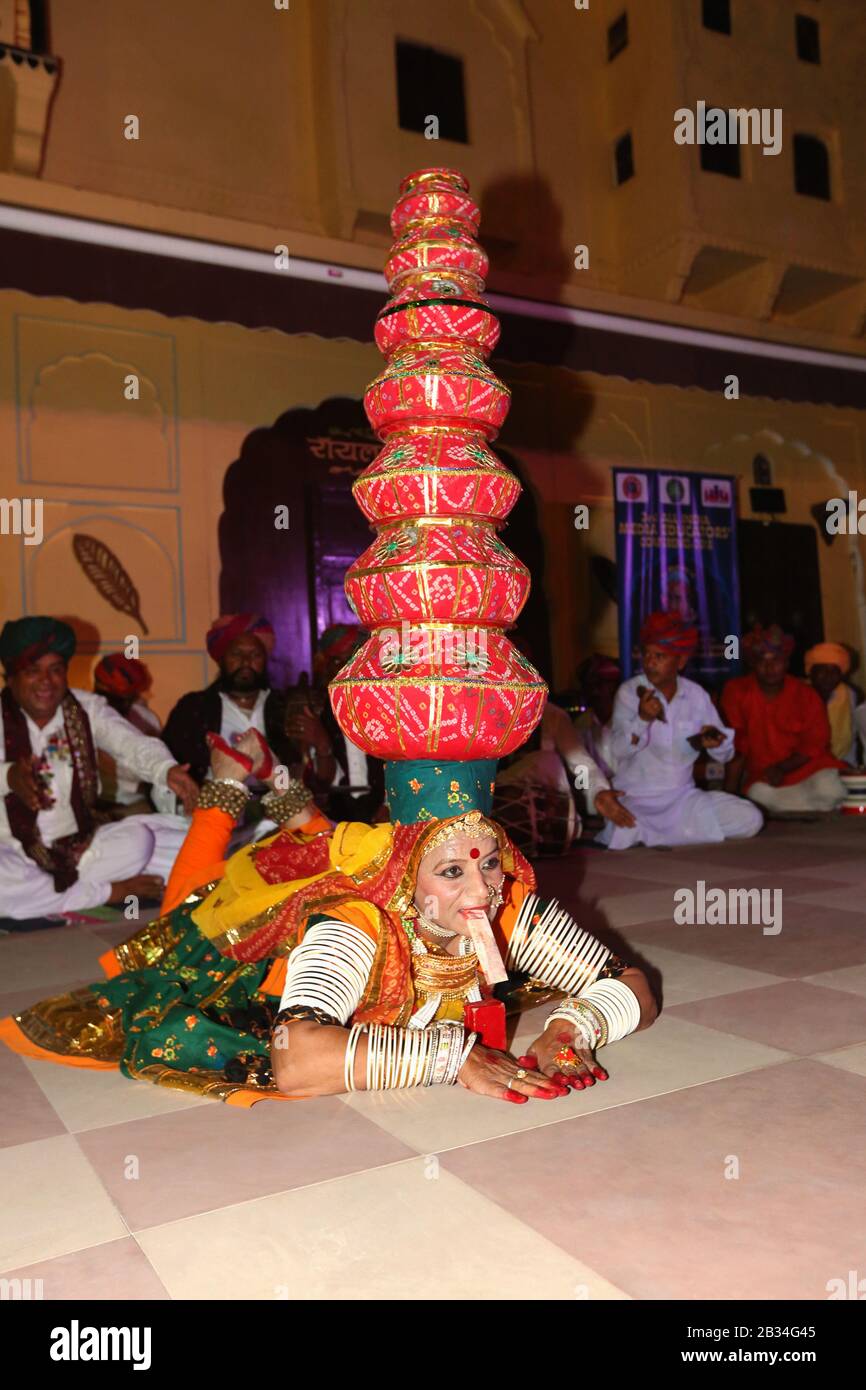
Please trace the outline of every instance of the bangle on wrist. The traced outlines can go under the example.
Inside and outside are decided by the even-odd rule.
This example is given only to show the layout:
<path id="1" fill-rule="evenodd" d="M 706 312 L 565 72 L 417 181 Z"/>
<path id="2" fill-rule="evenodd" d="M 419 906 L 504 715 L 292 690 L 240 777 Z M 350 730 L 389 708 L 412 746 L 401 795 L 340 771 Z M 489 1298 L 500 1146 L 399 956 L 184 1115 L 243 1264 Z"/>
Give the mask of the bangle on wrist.
<path id="1" fill-rule="evenodd" d="M 218 809 L 239 820 L 250 797 L 250 791 L 240 782 L 230 778 L 206 780 L 198 793 L 197 810 Z"/>

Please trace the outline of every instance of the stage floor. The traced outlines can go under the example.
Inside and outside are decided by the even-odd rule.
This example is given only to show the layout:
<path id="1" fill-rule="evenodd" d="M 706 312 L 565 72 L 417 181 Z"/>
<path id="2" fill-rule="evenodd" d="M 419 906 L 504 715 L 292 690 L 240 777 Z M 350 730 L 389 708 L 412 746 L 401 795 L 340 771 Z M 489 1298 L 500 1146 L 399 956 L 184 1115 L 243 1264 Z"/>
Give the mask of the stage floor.
<path id="1" fill-rule="evenodd" d="M 474 1299 L 826 1299 L 828 1282 L 862 1268 L 866 1197 L 862 1176 L 866 1123 L 866 823 L 837 818 L 813 824 L 773 824 L 752 842 L 665 852 L 640 849 L 617 855 L 588 849 L 540 867 L 540 886 L 570 906 L 581 923 L 660 976 L 664 1011 L 653 1028 L 601 1053 L 611 1079 L 561 1100 L 514 1106 L 475 1097 L 458 1088 L 258 1106 L 247 1113 L 208 1101 L 190 1101 L 116 1075 L 24 1061 L 0 1047 L 2 1093 L 0 1274 L 41 1279 L 45 1299 Z M 92 925 L 0 939 L 0 1015 L 98 977 L 98 954 L 128 934 L 128 928 Z M 674 925 L 674 891 L 709 886 L 782 890 L 782 930 L 774 935 L 757 926 Z M 537 1034 L 544 1009 L 522 1016 L 516 1043 L 523 1047 Z"/>

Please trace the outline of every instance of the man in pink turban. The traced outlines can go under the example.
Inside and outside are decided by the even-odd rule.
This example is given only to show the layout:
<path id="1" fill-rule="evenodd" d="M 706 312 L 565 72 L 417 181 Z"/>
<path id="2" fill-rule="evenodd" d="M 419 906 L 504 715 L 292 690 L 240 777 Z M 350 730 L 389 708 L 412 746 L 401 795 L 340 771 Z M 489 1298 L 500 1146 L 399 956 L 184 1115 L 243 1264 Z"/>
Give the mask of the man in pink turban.
<path id="1" fill-rule="evenodd" d="M 638 844 L 671 846 L 753 836 L 762 826 L 762 815 L 748 801 L 722 792 L 701 790 L 694 784 L 693 765 L 700 753 L 706 751 L 713 760 L 724 763 L 734 756 L 733 730 L 723 727 L 718 713 L 705 689 L 681 674 L 698 641 L 698 633 L 676 611 L 650 613 L 640 632 L 642 671 L 621 685 L 615 699 L 609 746 L 614 768 L 613 783 L 635 821 L 631 827 L 607 823 L 598 838 L 614 850 Z"/>
<path id="2" fill-rule="evenodd" d="M 728 681 L 722 694 L 721 706 L 726 719 L 736 732 L 737 759 L 731 769 L 731 783 L 741 777 L 746 795 L 771 814 L 782 815 L 834 811 L 847 795 L 837 769 L 844 766 L 830 749 L 830 728 L 825 703 L 813 687 L 787 672 L 794 641 L 775 624 L 768 628 L 756 627 L 743 638 L 742 647 L 752 672 Z"/>
<path id="3" fill-rule="evenodd" d="M 253 612 L 218 616 L 207 633 L 206 643 L 208 652 L 219 668 L 217 678 L 205 689 L 184 694 L 171 711 L 163 733 L 164 741 L 181 761 L 189 764 L 191 774 L 200 785 L 209 774 L 210 758 L 207 735 L 219 735 L 231 747 L 246 733 L 254 729 L 269 744 L 278 762 L 287 764 L 291 755 L 284 732 L 285 700 L 283 693 L 270 688 L 266 664 L 274 646 L 274 630 L 266 618 Z"/>

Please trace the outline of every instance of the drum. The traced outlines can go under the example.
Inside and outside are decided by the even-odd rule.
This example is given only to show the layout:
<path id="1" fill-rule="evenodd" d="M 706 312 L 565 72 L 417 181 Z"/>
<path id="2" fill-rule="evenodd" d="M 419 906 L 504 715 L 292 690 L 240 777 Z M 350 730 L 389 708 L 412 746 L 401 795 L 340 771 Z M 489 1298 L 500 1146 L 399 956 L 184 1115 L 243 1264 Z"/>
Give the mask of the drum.
<path id="1" fill-rule="evenodd" d="M 506 831 L 513 842 L 528 858 L 557 856 L 565 853 L 581 833 L 581 822 L 570 792 L 531 782 L 497 786 L 493 796 L 492 816 Z"/>

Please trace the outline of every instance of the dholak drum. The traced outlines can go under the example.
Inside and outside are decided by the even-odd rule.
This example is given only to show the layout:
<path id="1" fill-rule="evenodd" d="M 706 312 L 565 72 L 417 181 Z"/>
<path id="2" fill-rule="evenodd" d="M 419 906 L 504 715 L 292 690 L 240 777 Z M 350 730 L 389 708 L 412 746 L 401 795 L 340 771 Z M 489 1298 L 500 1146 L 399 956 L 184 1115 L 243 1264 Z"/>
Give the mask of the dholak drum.
<path id="1" fill-rule="evenodd" d="M 580 834 L 581 824 L 573 799 L 569 792 L 535 783 L 528 782 L 517 785 L 497 786 L 494 792 L 492 811 L 493 818 L 501 824 L 513 842 L 527 857 L 554 856 L 563 854 Z"/>
<path id="2" fill-rule="evenodd" d="M 843 815 L 866 815 L 866 770 L 859 769 L 840 773 L 841 779 L 846 789 L 846 798 L 840 809 Z"/>

